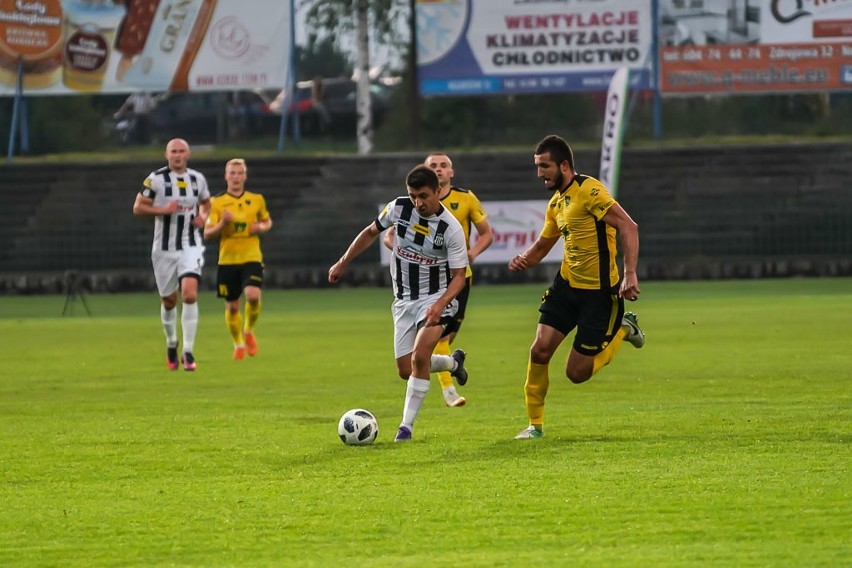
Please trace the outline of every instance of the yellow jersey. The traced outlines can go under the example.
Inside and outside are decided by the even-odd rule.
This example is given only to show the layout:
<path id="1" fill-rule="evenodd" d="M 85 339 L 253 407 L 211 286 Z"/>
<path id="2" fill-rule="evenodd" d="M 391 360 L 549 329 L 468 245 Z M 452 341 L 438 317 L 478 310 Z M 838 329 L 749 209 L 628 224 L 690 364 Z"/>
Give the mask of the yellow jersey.
<path id="1" fill-rule="evenodd" d="M 564 192 L 555 192 L 548 204 L 541 236 L 548 239 L 562 235 L 564 242 L 564 255 L 559 274 L 574 288 L 608 290 L 619 282 L 619 273 L 616 261 L 616 229 L 605 223 L 602 219 L 608 210 L 617 203 L 602 183 L 595 178 L 578 174 Z"/>
<path id="2" fill-rule="evenodd" d="M 238 197 L 226 192 L 213 197 L 211 201 L 211 208 L 207 223 L 211 225 L 218 223 L 224 211 L 230 211 L 233 220 L 225 226 L 219 236 L 219 255 L 218 264 L 223 265 L 232 265 L 263 261 L 259 235 L 249 233 L 250 223 L 268 220 L 269 216 L 264 197 L 260 194 L 245 191 Z"/>
<path id="3" fill-rule="evenodd" d="M 479 200 L 472 191 L 454 186 L 451 186 L 450 191 L 446 196 L 441 199 L 441 202 L 459 222 L 462 227 L 464 235 L 466 248 L 470 249 L 470 239 L 471 225 L 478 223 L 486 219 L 487 215 Z M 469 264 L 466 270 L 466 277 L 470 277 L 473 273 Z"/>

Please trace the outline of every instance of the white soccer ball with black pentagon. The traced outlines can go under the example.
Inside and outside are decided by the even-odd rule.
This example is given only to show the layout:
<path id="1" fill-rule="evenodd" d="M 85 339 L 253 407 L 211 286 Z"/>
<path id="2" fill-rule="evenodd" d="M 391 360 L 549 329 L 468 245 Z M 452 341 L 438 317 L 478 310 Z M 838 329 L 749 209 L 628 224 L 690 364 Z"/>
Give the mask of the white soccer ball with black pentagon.
<path id="1" fill-rule="evenodd" d="M 362 409 L 353 409 L 346 412 L 340 419 L 338 426 L 338 433 L 341 440 L 348 445 L 365 445 L 372 444 L 375 440 L 378 434 L 378 425 L 375 416 L 369 411 Z"/>

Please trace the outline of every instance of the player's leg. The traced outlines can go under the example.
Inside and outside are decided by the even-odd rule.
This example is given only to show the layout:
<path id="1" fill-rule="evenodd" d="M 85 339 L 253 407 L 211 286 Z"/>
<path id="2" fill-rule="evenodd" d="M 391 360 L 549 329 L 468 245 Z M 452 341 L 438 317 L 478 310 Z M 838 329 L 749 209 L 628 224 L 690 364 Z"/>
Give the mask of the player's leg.
<path id="1" fill-rule="evenodd" d="M 179 362 L 178 353 L 177 320 L 177 307 L 176 309 L 178 285 L 177 273 L 178 267 L 176 254 L 163 251 L 157 251 L 152 253 L 152 263 L 156 282 L 161 299 L 160 315 L 167 348 L 167 365 L 170 370 L 177 370 Z"/>
<path id="2" fill-rule="evenodd" d="M 559 346 L 565 338 L 565 334 L 550 325 L 539 323 L 537 327 L 535 340 L 531 345 L 524 388 L 524 400 L 529 422 L 529 426 L 515 437 L 521 439 L 541 437 L 543 430 L 545 400 L 549 387 L 549 362 Z"/>
<path id="3" fill-rule="evenodd" d="M 242 321 L 240 311 L 240 297 L 242 289 L 241 269 L 239 265 L 220 265 L 217 269 L 217 297 L 225 299 L 225 310 L 224 314 L 226 325 L 234 347 L 233 360 L 240 360 L 245 358 L 245 344 L 242 332 Z"/>
<path id="4" fill-rule="evenodd" d="M 170 370 L 177 370 L 179 362 L 178 351 L 177 324 L 177 311 L 176 307 L 177 299 L 177 291 L 173 295 L 161 297 L 161 304 L 160 315 L 167 346 L 167 365 Z"/>
<path id="5" fill-rule="evenodd" d="M 566 375 L 573 383 L 578 384 L 586 381 L 611 362 L 620 348 L 627 333 L 626 326 L 622 325 L 624 314 L 624 300 L 618 296 L 616 288 L 608 293 L 589 290 L 579 290 L 575 292 L 581 299 L 580 317 L 572 351 L 566 363 Z"/>
<path id="6" fill-rule="evenodd" d="M 261 312 L 261 290 L 263 278 L 263 265 L 260 263 L 247 263 L 243 269 L 244 286 L 243 291 L 245 298 L 245 319 L 244 334 L 246 347 L 246 351 L 249 356 L 255 356 L 259 350 L 254 332 L 254 328 Z"/>
<path id="7" fill-rule="evenodd" d="M 194 371 L 197 367 L 194 355 L 194 346 L 199 316 L 197 301 L 198 284 L 201 277 L 201 272 L 204 262 L 204 246 L 196 246 L 184 249 L 179 255 L 178 270 L 182 300 L 182 310 L 181 319 L 183 339 L 183 362 L 185 371 Z"/>
<path id="8" fill-rule="evenodd" d="M 444 335 L 440 339 L 434 351 L 436 355 L 450 356 L 451 352 L 450 347 L 458 332 L 464 319 L 471 286 L 471 278 L 467 278 L 465 287 L 457 297 L 458 308 L 454 318 L 448 322 Z M 437 373 L 446 405 L 452 407 L 461 407 L 466 403 L 466 399 L 457 393 L 453 380 L 453 374 L 449 371 L 438 371 Z M 464 371 L 456 378 L 459 385 L 463 386 L 467 381 L 467 375 Z"/>
<path id="9" fill-rule="evenodd" d="M 245 343 L 242 331 L 243 328 L 240 310 L 240 303 L 239 298 L 232 300 L 226 300 L 225 305 L 225 317 L 226 325 L 234 347 L 233 360 L 240 360 L 244 359 L 246 350 Z"/>
<path id="10" fill-rule="evenodd" d="M 576 326 L 576 311 L 569 285 L 557 274 L 553 283 L 544 294 L 539 308 L 540 316 L 534 341 L 530 349 L 524 391 L 526 409 L 530 425 L 517 435 L 517 439 L 537 438 L 543 436 L 544 409 L 546 396 L 549 388 L 549 364 L 553 355 L 566 336 Z"/>
<path id="11" fill-rule="evenodd" d="M 460 386 L 466 385 L 468 376 L 464 366 L 465 352 L 458 350 L 451 354 L 451 345 L 463 322 L 469 295 L 471 278 L 467 278 L 465 287 L 455 300 L 457 307 L 454 317 L 447 320 L 446 328 L 435 349 L 434 354 L 456 359 L 457 368 L 460 364 L 461 369 L 451 368 L 447 370 L 438 370 L 437 375 L 440 383 L 445 404 L 450 407 L 460 407 L 466 405 L 466 399 L 457 393 L 453 380 L 454 376 Z"/>
<path id="12" fill-rule="evenodd" d="M 192 273 L 184 275 L 180 278 L 181 284 L 182 308 L 181 321 L 183 340 L 183 350 L 182 359 L 185 371 L 192 371 L 196 370 L 197 366 L 194 355 L 194 341 L 196 336 L 199 314 L 197 300 L 197 295 L 199 275 Z"/>
<path id="13" fill-rule="evenodd" d="M 431 361 L 434 348 L 442 332 L 442 328 L 438 326 L 427 327 L 422 326 L 417 332 L 411 357 L 412 372 L 407 382 L 405 401 L 402 420 L 395 441 L 406 441 L 410 439 L 414 428 L 414 423 L 431 385 L 430 380 Z"/>
<path id="14" fill-rule="evenodd" d="M 394 348 L 399 376 L 407 381 L 402 420 L 395 438 L 395 442 L 404 442 L 412 439 L 413 425 L 430 385 L 430 374 L 434 348 L 443 330 L 442 326 L 427 327 L 422 326 L 426 311 L 433 302 L 430 298 L 416 300 L 395 300 L 392 305 L 394 325 Z"/>

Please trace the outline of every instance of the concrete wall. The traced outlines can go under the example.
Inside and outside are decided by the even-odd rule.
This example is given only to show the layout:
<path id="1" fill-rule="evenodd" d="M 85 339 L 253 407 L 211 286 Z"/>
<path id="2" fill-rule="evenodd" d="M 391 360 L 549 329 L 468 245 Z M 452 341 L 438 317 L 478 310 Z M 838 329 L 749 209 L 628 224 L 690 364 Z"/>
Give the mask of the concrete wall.
<path id="1" fill-rule="evenodd" d="M 852 274 L 852 146 L 841 144 L 678 148 L 662 150 L 628 149 L 623 154 L 619 200 L 641 227 L 640 279 L 690 279 Z M 0 168 L 0 196 L 8 216 L 0 231 L 5 247 L 0 253 L 0 293 L 61 291 L 66 270 L 77 270 L 85 287 L 99 290 L 154 289 L 150 267 L 151 221 L 132 217 L 131 206 L 145 175 L 163 164 L 145 163 L 63 164 L 7 166 Z M 270 287 L 325 286 L 325 273 L 358 231 L 375 217 L 377 204 L 404 193 L 404 174 L 424 156 L 419 153 L 355 157 L 287 157 L 249 160 L 249 188 L 265 194 L 276 226 L 263 243 Z M 527 152 L 453 153 L 457 184 L 474 189 L 481 200 L 543 199 L 549 197 L 536 178 L 531 149 Z M 497 265 L 476 267 L 479 282 L 547 281 L 552 276 L 552 264 L 517 276 Z M 388 276 L 372 254 L 364 254 L 348 275 L 352 284 L 385 284 Z M 213 193 L 224 191 L 223 161 L 194 160 L 191 165 L 207 174 Z M 596 176 L 599 167 L 597 151 L 578 151 L 576 157 L 578 171 Z M 215 267 L 215 243 L 207 252 L 208 266 Z M 212 286 L 215 269 L 206 270 L 206 285 Z"/>

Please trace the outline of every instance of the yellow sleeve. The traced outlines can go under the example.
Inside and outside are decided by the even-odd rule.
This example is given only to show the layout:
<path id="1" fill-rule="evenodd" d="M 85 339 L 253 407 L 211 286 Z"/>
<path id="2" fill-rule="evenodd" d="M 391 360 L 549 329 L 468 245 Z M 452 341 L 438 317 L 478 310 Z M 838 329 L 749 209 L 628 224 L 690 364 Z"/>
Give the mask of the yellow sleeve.
<path id="1" fill-rule="evenodd" d="M 556 216 L 557 210 L 557 203 L 560 195 L 557 191 L 548 203 L 544 223 L 540 236 L 544 238 L 551 238 L 560 236 L 561 232 L 558 225 Z"/>
<path id="2" fill-rule="evenodd" d="M 258 195 L 260 200 L 260 204 L 258 212 L 258 221 L 264 221 L 268 220 L 270 216 L 267 207 L 265 199 L 262 195 Z"/>
<path id="3" fill-rule="evenodd" d="M 470 221 L 474 224 L 478 223 L 486 219 L 487 215 L 481 203 L 474 193 L 469 191 L 468 195 L 469 197 L 469 215 Z"/>
<path id="4" fill-rule="evenodd" d="M 219 204 L 220 200 L 214 197 L 211 201 L 211 206 L 206 225 L 214 225 L 218 223 L 221 215 L 221 208 Z"/>
<path id="5" fill-rule="evenodd" d="M 612 205 L 616 203 L 615 199 L 611 196 L 603 184 L 598 183 L 589 190 L 589 199 L 586 207 L 590 214 L 597 220 L 600 221 Z"/>

